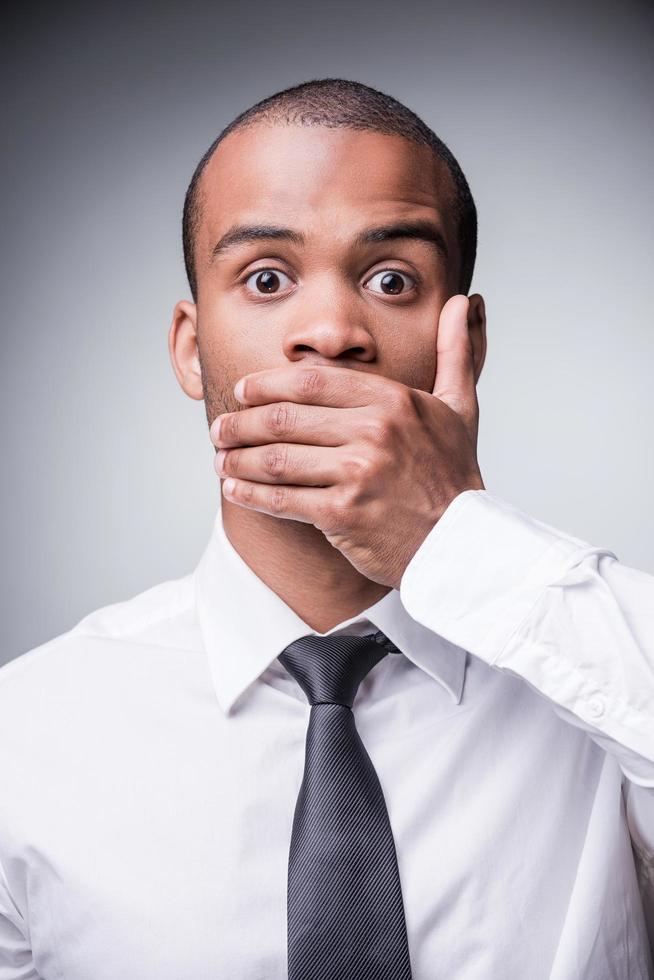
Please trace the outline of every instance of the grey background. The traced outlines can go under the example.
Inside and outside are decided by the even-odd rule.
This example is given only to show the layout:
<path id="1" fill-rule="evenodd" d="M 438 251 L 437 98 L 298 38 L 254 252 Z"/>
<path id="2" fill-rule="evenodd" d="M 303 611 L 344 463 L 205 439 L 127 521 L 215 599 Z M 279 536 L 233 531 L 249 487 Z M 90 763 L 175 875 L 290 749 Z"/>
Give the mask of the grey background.
<path id="1" fill-rule="evenodd" d="M 387 2 L 350 4 L 201 4 L 15 5 L 5 29 L 3 63 L 2 260 L 4 481 L 2 486 L 3 574 L 1 661 L 6 661 L 74 625 L 85 613 L 191 571 L 204 547 L 219 498 L 203 404 L 188 399 L 177 385 L 166 348 L 173 303 L 190 295 L 183 272 L 180 225 L 183 196 L 195 164 L 218 131 L 241 110 L 274 91 L 309 78 L 344 75 L 383 89 L 408 104 L 450 145 L 468 178 L 480 212 L 480 244 L 473 287 L 487 298 L 489 351 L 480 384 L 480 465 L 487 488 L 546 522 L 616 552 L 623 562 L 654 573 L 654 531 L 651 512 L 654 484 L 652 363 L 654 351 L 652 306 L 654 129 L 652 123 L 653 15 L 645 4 L 565 5 Z"/>

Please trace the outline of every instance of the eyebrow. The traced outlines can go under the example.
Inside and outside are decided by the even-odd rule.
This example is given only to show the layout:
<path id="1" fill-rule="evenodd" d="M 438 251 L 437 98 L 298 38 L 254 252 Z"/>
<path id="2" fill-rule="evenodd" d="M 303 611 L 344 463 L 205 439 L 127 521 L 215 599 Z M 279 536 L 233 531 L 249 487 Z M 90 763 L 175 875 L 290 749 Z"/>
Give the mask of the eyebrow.
<path id="1" fill-rule="evenodd" d="M 359 247 L 376 243 L 406 239 L 426 242 L 443 258 L 448 259 L 448 249 L 443 235 L 437 224 L 425 219 L 413 219 L 370 228 L 359 233 L 353 240 L 353 245 Z M 234 225 L 223 235 L 212 249 L 210 260 L 223 255 L 233 249 L 246 244 L 250 244 L 263 240 L 282 240 L 301 247 L 307 242 L 305 236 L 301 233 L 289 228 L 271 225 Z"/>

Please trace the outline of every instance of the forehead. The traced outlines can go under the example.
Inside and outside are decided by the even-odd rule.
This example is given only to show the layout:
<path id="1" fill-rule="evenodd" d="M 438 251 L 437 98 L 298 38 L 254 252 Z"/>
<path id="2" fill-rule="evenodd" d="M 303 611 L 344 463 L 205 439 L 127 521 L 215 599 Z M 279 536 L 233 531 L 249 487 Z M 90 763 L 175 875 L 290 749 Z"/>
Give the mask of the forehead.
<path id="1" fill-rule="evenodd" d="M 446 165 L 426 146 L 419 145 L 402 137 L 363 130 L 261 122 L 232 132 L 220 143 L 203 172 L 199 187 L 202 214 L 197 243 L 205 255 L 217 238 L 234 224 L 253 221 L 293 226 L 317 237 L 331 231 L 349 238 L 349 232 L 378 220 L 409 216 L 437 219 L 449 244 L 455 242 L 456 230 L 453 213 L 454 186 Z"/>

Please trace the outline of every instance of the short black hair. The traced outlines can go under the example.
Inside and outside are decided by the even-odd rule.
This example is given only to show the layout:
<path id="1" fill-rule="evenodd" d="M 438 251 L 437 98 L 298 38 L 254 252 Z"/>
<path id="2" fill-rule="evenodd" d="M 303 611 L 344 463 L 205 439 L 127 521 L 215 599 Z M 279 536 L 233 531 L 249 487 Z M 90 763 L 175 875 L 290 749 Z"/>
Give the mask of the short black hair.
<path id="1" fill-rule="evenodd" d="M 477 248 L 477 210 L 466 179 L 456 159 L 446 145 L 413 111 L 391 96 L 358 81 L 332 77 L 309 80 L 266 97 L 238 115 L 219 134 L 200 160 L 193 174 L 185 196 L 182 227 L 184 262 L 193 300 L 197 303 L 197 283 L 194 244 L 202 215 L 199 184 L 203 172 L 218 145 L 229 133 L 260 121 L 308 126 L 320 126 L 366 130 L 392 135 L 398 135 L 421 145 L 426 145 L 446 164 L 454 185 L 460 261 L 459 291 L 467 295 L 472 280 Z"/>

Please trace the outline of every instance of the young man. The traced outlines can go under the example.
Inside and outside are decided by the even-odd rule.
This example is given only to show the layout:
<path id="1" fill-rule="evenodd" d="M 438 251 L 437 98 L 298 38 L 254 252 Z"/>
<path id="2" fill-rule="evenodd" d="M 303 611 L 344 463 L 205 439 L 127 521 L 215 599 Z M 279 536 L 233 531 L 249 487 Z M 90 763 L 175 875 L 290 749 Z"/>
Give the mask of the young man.
<path id="1" fill-rule="evenodd" d="M 353 81 L 323 78 L 277 93 L 236 118 L 209 148 L 191 180 L 184 208 L 184 253 L 193 300 L 177 303 L 168 340 L 173 367 L 184 392 L 204 402 L 222 490 L 208 546 L 193 573 L 92 613 L 68 632 L 10 662 L 0 673 L 0 978 L 255 980 L 434 980 L 643 980 L 653 975 L 650 947 L 654 927 L 654 577 L 621 564 L 614 554 L 534 519 L 485 489 L 476 455 L 478 416 L 476 386 L 487 352 L 484 301 L 469 293 L 476 248 L 476 211 L 466 180 L 448 149 L 410 110 L 381 92 Z"/>

